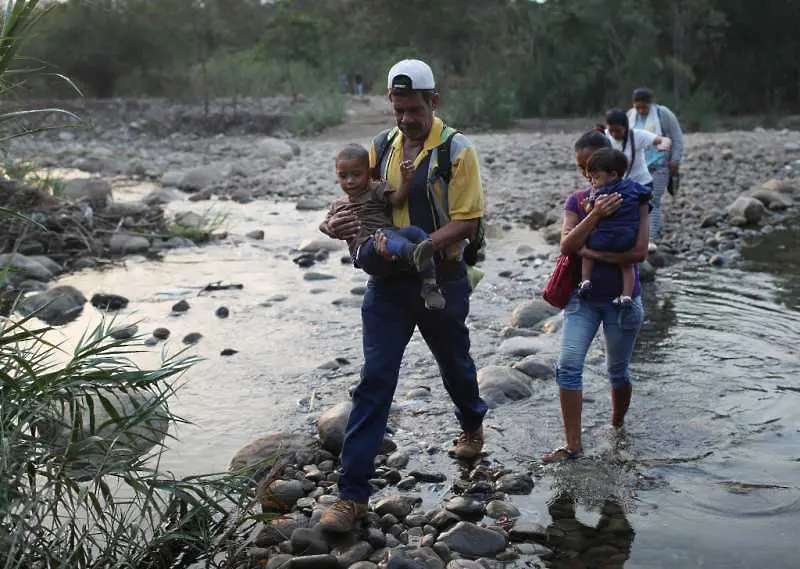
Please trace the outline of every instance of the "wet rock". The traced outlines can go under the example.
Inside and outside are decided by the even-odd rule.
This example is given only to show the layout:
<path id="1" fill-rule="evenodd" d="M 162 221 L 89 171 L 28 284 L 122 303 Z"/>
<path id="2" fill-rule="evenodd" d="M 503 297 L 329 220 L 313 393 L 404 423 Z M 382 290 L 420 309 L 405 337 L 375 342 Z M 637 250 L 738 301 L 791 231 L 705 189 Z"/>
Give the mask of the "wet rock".
<path id="1" fill-rule="evenodd" d="M 537 299 L 520 305 L 513 311 L 509 325 L 518 328 L 533 328 L 543 321 L 559 312 L 560 311 L 543 300 Z"/>
<path id="2" fill-rule="evenodd" d="M 108 311 L 115 311 L 123 309 L 127 307 L 129 303 L 129 299 L 119 295 L 113 294 L 97 293 L 92 296 L 90 303 L 97 309 Z"/>
<path id="3" fill-rule="evenodd" d="M 405 397 L 407 400 L 411 400 L 428 399 L 432 397 L 432 393 L 430 388 L 425 386 L 421 386 L 412 389 L 406 393 Z"/>
<path id="4" fill-rule="evenodd" d="M 529 377 L 523 373 L 510 367 L 498 366 L 488 366 L 478 371 L 478 381 L 480 392 L 482 397 L 491 408 L 508 402 L 521 400 L 532 396 L 531 381 Z"/>
<path id="5" fill-rule="evenodd" d="M 75 270 L 91 269 L 97 266 L 97 262 L 95 259 L 88 257 L 82 257 L 75 260 L 71 267 Z"/>
<path id="6" fill-rule="evenodd" d="M 171 311 L 177 313 L 182 313 L 188 311 L 191 305 L 185 300 L 181 300 L 172 306 Z"/>
<path id="7" fill-rule="evenodd" d="M 362 305 L 362 301 L 359 297 L 344 297 L 336 299 L 332 302 L 333 305 L 344 308 L 360 308 Z"/>
<path id="8" fill-rule="evenodd" d="M 187 192 L 197 192 L 205 189 L 221 180 L 223 174 L 219 167 L 208 165 L 190 170 L 182 174 L 176 185 L 181 190 Z"/>
<path id="9" fill-rule="evenodd" d="M 562 225 L 560 221 L 547 226 L 543 230 L 544 239 L 547 243 L 556 245 L 560 243 L 562 231 Z"/>
<path id="10" fill-rule="evenodd" d="M 761 221 L 766 209 L 763 203 L 754 197 L 748 196 L 739 196 L 726 210 L 731 224 L 737 226 L 756 224 Z"/>
<path id="11" fill-rule="evenodd" d="M 181 193 L 176 190 L 167 188 L 156 188 L 141 200 L 146 204 L 153 206 L 154 205 L 162 205 L 183 199 L 185 197 Z"/>
<path id="12" fill-rule="evenodd" d="M 333 252 L 338 251 L 346 247 L 346 243 L 340 240 L 328 238 L 306 240 L 299 245 L 298 250 L 302 252 L 313 252 L 324 251 Z"/>
<path id="13" fill-rule="evenodd" d="M 86 299 L 80 291 L 69 285 L 60 285 L 49 290 L 26 297 L 17 304 L 17 311 L 25 317 L 35 313 L 37 318 L 50 325 L 57 326 L 66 324 L 78 318 L 82 312 Z"/>
<path id="14" fill-rule="evenodd" d="M 328 202 L 320 199 L 312 198 L 305 198 L 298 201 L 295 206 L 298 211 L 317 211 L 324 210 L 328 208 Z"/>
<path id="15" fill-rule="evenodd" d="M 772 179 L 762 185 L 762 188 L 782 194 L 786 196 L 800 195 L 800 187 L 795 181 L 789 180 L 782 180 Z"/>
<path id="16" fill-rule="evenodd" d="M 201 333 L 194 332 L 188 334 L 184 336 L 182 342 L 187 345 L 193 345 L 198 343 L 203 337 Z"/>
<path id="17" fill-rule="evenodd" d="M 166 328 L 161 327 L 157 328 L 153 331 L 153 337 L 159 340 L 166 340 L 170 335 L 170 330 Z"/>
<path id="18" fill-rule="evenodd" d="M 229 467 L 232 472 L 267 461 L 266 469 L 276 461 L 284 460 L 288 463 L 303 464 L 314 463 L 319 453 L 319 446 L 317 440 L 309 434 L 278 433 L 259 438 L 239 450 L 232 459 Z M 253 477 L 258 479 L 257 475 Z"/>
<path id="19" fill-rule="evenodd" d="M 263 528 L 258 533 L 254 541 L 255 545 L 262 547 L 271 547 L 276 546 L 282 542 L 290 539 L 293 532 L 300 527 L 308 527 L 308 519 L 302 514 L 297 513 L 277 518 L 265 524 Z"/>
<path id="20" fill-rule="evenodd" d="M 350 291 L 351 294 L 357 296 L 364 296 L 366 293 L 367 288 L 364 286 L 356 286 L 358 287 L 353 287 Z"/>
<path id="21" fill-rule="evenodd" d="M 188 211 L 176 213 L 174 220 L 176 224 L 189 229 L 201 229 L 206 223 L 206 219 L 198 213 Z"/>
<path id="22" fill-rule="evenodd" d="M 518 328 L 507 326 L 501 331 L 500 336 L 505 339 L 519 337 L 534 337 L 540 335 L 541 331 L 537 329 L 532 329 Z"/>
<path id="23" fill-rule="evenodd" d="M 480 527 L 468 522 L 459 522 L 456 526 L 441 535 L 437 541 L 446 544 L 450 550 L 469 557 L 484 557 L 493 556 L 505 550 L 507 540 L 500 533 Z"/>
<path id="24" fill-rule="evenodd" d="M 439 531 L 443 531 L 450 528 L 460 521 L 460 518 L 451 512 L 443 509 L 437 511 L 430 516 L 430 524 Z"/>
<path id="25" fill-rule="evenodd" d="M 129 235 L 117 233 L 110 238 L 108 246 L 110 253 L 115 255 L 126 254 L 139 254 L 147 252 L 150 248 L 150 241 L 145 237 L 137 235 Z"/>
<path id="26" fill-rule="evenodd" d="M 446 569 L 486 569 L 486 567 L 477 561 L 465 559 L 456 559 L 447 563 Z"/>
<path id="27" fill-rule="evenodd" d="M 301 268 L 308 268 L 314 265 L 316 261 L 314 254 L 310 253 L 304 253 L 292 259 L 292 262 Z"/>
<path id="28" fill-rule="evenodd" d="M 338 560 L 342 567 L 349 567 L 361 561 L 366 560 L 373 551 L 373 546 L 366 541 L 361 541 L 348 547 L 337 547 L 330 553 Z"/>
<path id="29" fill-rule="evenodd" d="M 16 276 L 25 279 L 32 279 L 40 281 L 50 281 L 55 275 L 47 267 L 32 258 L 16 253 L 9 254 L 0 254 L 0 273 L 7 269 Z"/>
<path id="30" fill-rule="evenodd" d="M 502 342 L 498 348 L 498 353 L 516 357 L 524 357 L 546 351 L 555 349 L 555 345 L 552 339 L 547 337 L 537 336 L 535 337 L 516 337 L 508 339 Z"/>
<path id="31" fill-rule="evenodd" d="M 508 474 L 499 478 L 496 483 L 495 487 L 498 492 L 514 495 L 525 495 L 530 494 L 534 487 L 534 482 L 532 478 L 529 474 Z"/>
<path id="32" fill-rule="evenodd" d="M 220 307 L 215 311 L 215 315 L 219 318 L 223 319 L 228 318 L 230 313 L 228 308 L 223 306 L 221 307 Z"/>
<path id="33" fill-rule="evenodd" d="M 77 178 L 65 181 L 62 191 L 62 195 L 66 198 L 74 201 L 85 200 L 97 203 L 105 204 L 112 196 L 112 188 L 111 184 L 108 180 L 100 178 Z"/>
<path id="34" fill-rule="evenodd" d="M 286 512 L 290 511 L 299 499 L 305 496 L 306 492 L 302 483 L 298 480 L 276 480 L 265 487 L 261 486 L 258 488 L 257 497 L 265 509 Z"/>
<path id="35" fill-rule="evenodd" d="M 44 267 L 53 275 L 58 275 L 64 272 L 63 267 L 52 259 L 44 255 L 29 255 L 28 258 L 33 261 L 38 263 Z"/>
<path id="36" fill-rule="evenodd" d="M 397 482 L 397 487 L 399 490 L 406 491 L 413 489 L 418 483 L 417 479 L 413 477 L 407 477 Z"/>
<path id="37" fill-rule="evenodd" d="M 262 230 L 253 230 L 246 233 L 245 236 L 250 239 L 255 240 L 263 240 L 265 237 L 265 232 Z"/>
<path id="38" fill-rule="evenodd" d="M 500 500 L 493 500 L 486 505 L 486 515 L 494 519 L 499 519 L 504 517 L 512 519 L 517 518 L 521 515 L 519 510 L 511 503 Z"/>
<path id="39" fill-rule="evenodd" d="M 348 418 L 353 405 L 350 401 L 345 401 L 324 412 L 317 420 L 317 431 L 323 448 L 337 455 L 341 450 Z"/>
<path id="40" fill-rule="evenodd" d="M 109 331 L 109 335 L 116 340 L 125 340 L 133 338 L 136 334 L 138 329 L 134 323 L 129 325 L 121 325 L 112 327 Z"/>
<path id="41" fill-rule="evenodd" d="M 531 378 L 544 380 L 551 379 L 555 376 L 555 369 L 552 363 L 544 361 L 540 356 L 534 355 L 525 357 L 522 361 L 515 363 L 512 367 L 515 369 L 520 371 Z"/>
<path id="42" fill-rule="evenodd" d="M 296 557 L 291 560 L 287 569 L 344 569 L 335 557 L 328 555 L 310 555 L 308 556 Z"/>
<path id="43" fill-rule="evenodd" d="M 428 472 L 415 470 L 409 473 L 410 476 L 424 483 L 441 483 L 446 481 L 447 479 L 446 475 L 442 473 Z"/>
<path id="44" fill-rule="evenodd" d="M 768 209 L 775 211 L 785 210 L 793 205 L 793 201 L 786 195 L 777 191 L 761 186 L 751 191 L 751 196 L 759 201 Z"/>
<path id="45" fill-rule="evenodd" d="M 639 274 L 640 282 L 651 282 L 655 280 L 656 276 L 656 271 L 655 267 L 646 260 L 639 264 Z"/>
<path id="46" fill-rule="evenodd" d="M 254 199 L 251 192 L 244 188 L 239 188 L 230 194 L 230 199 L 235 202 L 241 204 L 246 204 L 251 203 Z"/>
<path id="47" fill-rule="evenodd" d="M 350 569 L 378 569 L 378 565 L 370 561 L 360 561 L 350 566 Z"/>
<path id="48" fill-rule="evenodd" d="M 309 271 L 303 275 L 304 280 L 313 282 L 326 280 L 330 280 L 336 278 L 332 275 L 313 271 Z"/>
<path id="49" fill-rule="evenodd" d="M 455 514 L 463 519 L 473 519 L 477 521 L 483 517 L 485 512 L 484 505 L 479 501 L 459 496 L 451 499 L 444 505 L 445 509 Z"/>
<path id="50" fill-rule="evenodd" d="M 398 450 L 389 456 L 386 461 L 386 465 L 392 468 L 405 468 L 408 464 L 410 460 L 410 453 L 406 450 Z"/>
<path id="51" fill-rule="evenodd" d="M 193 248 L 197 246 L 192 240 L 186 237 L 180 236 L 173 236 L 161 244 L 161 248 L 169 250 L 189 248 Z"/>
<path id="52" fill-rule="evenodd" d="M 380 498 L 376 501 L 373 507 L 374 512 L 380 516 L 384 516 L 390 514 L 398 519 L 402 519 L 409 515 L 414 508 L 422 502 L 422 498 L 418 496 L 398 495 L 391 495 Z"/>
<path id="53" fill-rule="evenodd" d="M 327 541 L 318 526 L 313 528 L 298 528 L 293 531 L 290 539 L 291 545 L 291 550 L 294 555 L 307 556 L 327 554 L 330 549 Z"/>
<path id="54" fill-rule="evenodd" d="M 717 212 L 713 212 L 703 217 L 700 223 L 700 228 L 706 228 L 713 227 L 717 225 L 722 222 L 725 216 L 723 213 Z"/>
<path id="55" fill-rule="evenodd" d="M 509 540 L 513 542 L 538 541 L 543 541 L 547 539 L 547 530 L 543 525 L 536 523 L 525 522 L 519 519 L 513 526 L 509 532 Z"/>

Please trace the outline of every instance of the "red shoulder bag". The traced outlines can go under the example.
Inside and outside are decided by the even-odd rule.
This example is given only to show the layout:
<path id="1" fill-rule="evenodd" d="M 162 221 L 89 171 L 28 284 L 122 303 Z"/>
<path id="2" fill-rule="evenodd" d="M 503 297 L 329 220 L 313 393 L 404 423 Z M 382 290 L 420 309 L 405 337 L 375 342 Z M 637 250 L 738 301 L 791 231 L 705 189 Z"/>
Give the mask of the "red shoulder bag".
<path id="1" fill-rule="evenodd" d="M 576 286 L 578 272 L 580 265 L 580 259 L 578 255 L 572 255 L 568 256 L 563 254 L 558 256 L 554 270 L 549 277 L 542 293 L 543 298 L 550 304 L 555 307 L 561 309 L 567 306 Z M 584 200 L 587 192 L 583 191 L 577 195 L 579 205 Z"/>

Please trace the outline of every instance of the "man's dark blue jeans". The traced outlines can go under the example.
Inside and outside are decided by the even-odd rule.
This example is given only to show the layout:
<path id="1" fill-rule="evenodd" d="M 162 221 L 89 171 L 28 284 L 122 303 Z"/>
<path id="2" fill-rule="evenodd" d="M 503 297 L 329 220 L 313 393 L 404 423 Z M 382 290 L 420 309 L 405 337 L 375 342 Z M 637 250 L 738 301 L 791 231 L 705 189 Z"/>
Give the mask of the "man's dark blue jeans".
<path id="1" fill-rule="evenodd" d="M 361 503 L 367 502 L 371 492 L 369 481 L 374 472 L 374 461 L 384 437 L 390 409 L 397 384 L 402 357 L 415 328 L 417 326 L 438 364 L 444 385 L 456 407 L 455 414 L 463 430 L 470 433 L 481 427 L 487 407 L 479 394 L 475 366 L 470 353 L 469 332 L 465 322 L 469 309 L 470 286 L 466 274 L 466 266 L 461 262 L 445 272 L 440 263 L 439 282 L 447 306 L 441 311 L 427 311 L 420 295 L 420 280 L 415 274 L 399 273 L 388 276 L 371 278 L 362 304 L 362 325 L 364 360 L 360 382 L 353 395 L 353 408 L 350 414 L 341 455 L 343 474 L 339 482 L 340 498 Z"/>

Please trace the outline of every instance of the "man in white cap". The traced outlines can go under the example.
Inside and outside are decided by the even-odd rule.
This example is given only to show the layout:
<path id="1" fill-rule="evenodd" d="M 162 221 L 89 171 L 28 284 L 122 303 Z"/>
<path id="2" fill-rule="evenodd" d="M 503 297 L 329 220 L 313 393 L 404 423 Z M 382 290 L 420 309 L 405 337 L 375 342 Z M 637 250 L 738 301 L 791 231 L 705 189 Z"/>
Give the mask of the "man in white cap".
<path id="1" fill-rule="evenodd" d="M 407 59 L 394 64 L 388 75 L 389 97 L 397 127 L 378 134 L 370 148 L 370 164 L 375 178 L 381 178 L 398 188 L 401 180 L 400 163 L 410 161 L 416 166 L 407 204 L 393 208 L 393 223 L 399 227 L 414 225 L 427 231 L 437 250 L 437 276 L 446 301 L 445 309 L 434 312 L 426 310 L 420 296 L 420 281 L 413 273 L 394 271 L 384 276 L 372 276 L 362 304 L 362 325 L 364 360 L 360 382 L 355 391 L 341 454 L 342 475 L 338 483 L 340 499 L 323 513 L 320 524 L 324 531 L 349 532 L 365 514 L 372 487 L 369 481 L 374 475 L 374 461 L 383 440 L 404 351 L 417 326 L 438 364 L 444 385 L 456 408 L 455 413 L 462 430 L 450 453 L 459 459 L 472 460 L 481 457 L 483 445 L 482 421 L 488 408 L 479 394 L 474 363 L 470 355 L 470 337 L 465 321 L 469 311 L 470 286 L 463 254 L 467 241 L 475 237 L 485 207 L 477 154 L 465 136 L 446 126 L 435 114 L 439 99 L 431 67 L 419 60 Z M 338 238 L 345 239 L 359 233 L 359 222 L 353 214 L 341 213 L 329 220 L 328 227 Z M 376 237 L 376 249 L 388 258 L 383 241 Z"/>

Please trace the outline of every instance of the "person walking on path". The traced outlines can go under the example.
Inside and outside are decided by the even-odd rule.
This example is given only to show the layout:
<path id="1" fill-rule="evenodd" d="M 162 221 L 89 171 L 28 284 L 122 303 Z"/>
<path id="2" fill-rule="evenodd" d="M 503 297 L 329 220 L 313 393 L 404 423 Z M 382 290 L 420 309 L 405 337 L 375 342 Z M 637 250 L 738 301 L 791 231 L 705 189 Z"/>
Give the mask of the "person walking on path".
<path id="1" fill-rule="evenodd" d="M 403 60 L 393 66 L 388 75 L 389 97 L 397 127 L 379 134 L 370 146 L 370 164 L 375 176 L 398 188 L 401 182 L 401 163 L 413 160 L 415 171 L 406 203 L 391 210 L 395 227 L 417 226 L 426 231 L 436 250 L 436 275 L 447 305 L 440 311 L 427 311 L 420 295 L 421 280 L 413 273 L 399 272 L 370 278 L 362 307 L 362 329 L 364 360 L 360 382 L 353 394 L 353 407 L 349 417 L 341 453 L 342 473 L 339 482 L 339 500 L 324 511 L 320 523 L 323 531 L 350 532 L 367 512 L 367 503 L 372 491 L 369 481 L 374 472 L 374 461 L 383 439 L 405 349 L 415 329 L 419 330 L 437 362 L 445 388 L 455 405 L 455 413 L 462 431 L 449 453 L 457 458 L 473 460 L 481 456 L 484 442 L 482 424 L 488 408 L 480 396 L 475 365 L 470 354 L 470 336 L 466 324 L 471 290 L 463 255 L 465 244 L 476 235 L 485 207 L 477 154 L 467 137 L 448 128 L 435 114 L 439 99 L 432 70 L 421 60 Z M 347 240 L 359 234 L 359 219 L 343 210 L 327 219 L 327 226 L 333 236 Z M 384 238 L 378 233 L 374 247 L 389 259 Z M 441 166 L 449 158 L 449 169 Z"/>
<path id="2" fill-rule="evenodd" d="M 677 117 L 667 106 L 655 104 L 653 92 L 646 87 L 634 88 L 632 108 L 628 112 L 629 128 L 643 130 L 658 136 L 665 136 L 672 141 L 670 150 L 659 150 L 653 146 L 645 149 L 645 160 L 653 181 L 653 208 L 650 214 L 650 228 L 651 250 L 655 250 L 655 246 L 661 235 L 662 220 L 661 207 L 661 200 L 671 181 L 675 187 L 677 183 L 684 146 L 683 133 Z"/>
<path id="3" fill-rule="evenodd" d="M 590 234 L 606 219 L 619 210 L 623 203 L 623 198 L 618 192 L 597 196 L 589 212 L 583 206 L 589 191 L 581 190 L 570 195 L 565 204 L 560 247 L 562 255 L 577 256 L 594 260 L 591 277 L 592 289 L 582 298 L 576 290 L 564 310 L 562 342 L 556 373 L 566 444 L 541 456 L 544 464 L 576 458 L 582 454 L 581 429 L 583 368 L 588 350 L 601 325 L 605 339 L 607 371 L 611 387 L 612 411 L 611 424 L 616 428 L 622 428 L 631 401 L 632 385 L 629 366 L 635 344 L 644 316 L 638 267 L 634 267 L 634 288 L 629 309 L 620 311 L 613 301 L 622 293 L 623 281 L 620 266 L 641 263 L 647 256 L 649 225 L 648 221 L 649 203 L 640 203 L 638 230 L 633 248 L 623 252 L 594 251 L 586 246 Z M 607 148 L 610 142 L 604 134 L 595 130 L 584 134 L 575 144 L 576 163 L 586 177 L 591 156 L 600 149 Z"/>

